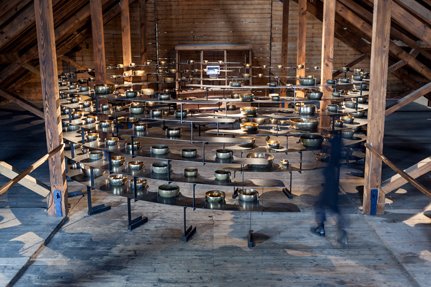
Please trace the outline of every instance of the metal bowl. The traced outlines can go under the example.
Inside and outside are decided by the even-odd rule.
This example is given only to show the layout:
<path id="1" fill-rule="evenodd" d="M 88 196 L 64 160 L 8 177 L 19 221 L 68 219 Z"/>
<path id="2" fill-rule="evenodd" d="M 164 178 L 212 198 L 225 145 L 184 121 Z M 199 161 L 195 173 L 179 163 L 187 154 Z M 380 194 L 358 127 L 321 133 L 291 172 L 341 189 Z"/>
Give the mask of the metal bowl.
<path id="1" fill-rule="evenodd" d="M 275 101 L 279 101 L 280 99 L 280 95 L 277 93 L 271 93 L 270 95 L 269 93 L 269 98 L 270 96 L 271 100 Z"/>
<path id="2" fill-rule="evenodd" d="M 216 203 L 224 202 L 225 198 L 225 192 L 218 190 L 210 190 L 205 193 L 205 198 L 207 202 L 211 203 L 218 202 Z"/>
<path id="3" fill-rule="evenodd" d="M 168 127 L 167 129 L 166 127 L 165 133 L 168 138 L 177 138 L 181 136 L 181 128 L 179 127 Z"/>
<path id="4" fill-rule="evenodd" d="M 226 109 L 232 111 L 232 110 L 236 110 L 237 108 L 237 106 L 232 104 L 227 104 L 226 107 Z"/>
<path id="5" fill-rule="evenodd" d="M 101 120 L 103 121 L 99 121 L 99 127 L 102 129 L 106 129 L 111 127 L 112 125 L 112 121 L 110 120 Z"/>
<path id="6" fill-rule="evenodd" d="M 142 170 L 144 166 L 144 162 L 142 161 L 130 161 L 129 163 L 128 161 L 128 166 L 129 170 L 133 171 L 137 171 Z"/>
<path id="7" fill-rule="evenodd" d="M 299 107 L 299 114 L 302 115 L 314 115 L 316 110 L 316 106 L 314 105 L 305 104 L 300 106 Z"/>
<path id="8" fill-rule="evenodd" d="M 263 117 L 255 117 L 251 119 L 253 120 L 252 121 L 258 124 L 259 125 L 265 124 L 267 120 L 267 118 Z"/>
<path id="9" fill-rule="evenodd" d="M 254 159 L 261 159 L 265 160 L 261 163 L 254 163 L 248 164 L 249 167 L 254 168 L 271 168 L 273 164 L 274 156 L 271 154 L 263 152 L 255 152 L 247 154 L 247 158 Z"/>
<path id="10" fill-rule="evenodd" d="M 96 95 L 97 94 L 110 94 L 114 91 L 114 87 L 113 85 L 109 85 L 106 84 L 102 85 L 95 85 L 94 90 Z"/>
<path id="11" fill-rule="evenodd" d="M 311 119 L 299 118 L 295 118 L 297 119 L 292 119 L 290 120 L 294 127 L 299 130 L 308 131 L 313 131 L 317 130 L 318 124 L 318 120 L 316 119 Z"/>
<path id="12" fill-rule="evenodd" d="M 347 139 L 352 139 L 354 136 L 355 131 L 352 129 L 345 129 L 341 131 L 341 137 Z"/>
<path id="13" fill-rule="evenodd" d="M 189 113 L 185 110 L 176 110 L 175 112 L 175 116 L 177 119 L 186 118 L 188 114 Z"/>
<path id="14" fill-rule="evenodd" d="M 97 116 L 89 115 L 83 119 L 83 123 L 86 124 L 91 124 L 96 122 L 97 120 Z"/>
<path id="15" fill-rule="evenodd" d="M 240 108 L 241 114 L 245 115 L 246 116 L 255 117 L 257 114 L 257 109 L 258 108 L 249 106 L 247 107 L 242 107 Z"/>
<path id="16" fill-rule="evenodd" d="M 216 157 L 219 159 L 232 159 L 233 155 L 233 151 L 228 149 L 217 149 L 216 152 Z"/>
<path id="17" fill-rule="evenodd" d="M 135 124 L 134 127 L 135 131 L 140 132 L 145 132 L 146 130 L 147 124 L 143 122 L 139 122 Z"/>
<path id="18" fill-rule="evenodd" d="M 335 125 L 334 123 L 335 127 L 343 127 L 343 121 L 341 120 L 335 120 Z"/>
<path id="19" fill-rule="evenodd" d="M 348 78 L 340 78 L 339 81 L 341 83 L 345 83 L 343 84 L 350 83 L 350 79 Z"/>
<path id="20" fill-rule="evenodd" d="M 186 167 L 188 168 L 184 168 L 184 177 L 188 178 L 189 177 L 196 177 L 198 174 L 198 168 L 192 167 Z"/>
<path id="21" fill-rule="evenodd" d="M 163 184 L 158 187 L 158 194 L 160 197 L 167 198 L 173 198 L 178 196 L 179 194 L 180 189 L 178 185 L 172 184 Z"/>
<path id="22" fill-rule="evenodd" d="M 87 133 L 86 137 L 87 141 L 92 142 L 92 141 L 96 141 L 99 137 L 99 134 L 97 133 L 89 132 L 91 133 Z"/>
<path id="23" fill-rule="evenodd" d="M 266 142 L 267 146 L 270 148 L 278 149 L 280 146 L 280 142 L 278 140 L 274 139 L 268 139 Z"/>
<path id="24" fill-rule="evenodd" d="M 165 77 L 164 80 L 164 82 L 170 84 L 170 83 L 174 83 L 174 81 L 175 81 L 173 77 Z"/>
<path id="25" fill-rule="evenodd" d="M 83 166 L 81 163 L 80 168 L 81 166 L 81 171 L 86 175 L 84 176 L 91 177 L 91 168 L 93 171 L 93 175 L 94 177 L 98 177 L 102 175 L 104 169 L 95 167 L 92 168 L 88 166 Z"/>
<path id="26" fill-rule="evenodd" d="M 158 118 L 162 117 L 162 111 L 158 109 L 155 109 L 150 111 L 150 116 L 153 118 Z"/>
<path id="27" fill-rule="evenodd" d="M 161 93 L 163 94 L 158 94 L 158 100 L 169 100 L 171 99 L 171 95 L 169 94 L 165 94 Z"/>
<path id="28" fill-rule="evenodd" d="M 307 98 L 310 100 L 321 100 L 321 99 L 323 95 L 323 93 L 319 91 L 314 91 L 316 92 L 311 92 L 307 93 Z"/>
<path id="29" fill-rule="evenodd" d="M 330 112 L 337 113 L 340 108 L 340 106 L 336 104 L 329 104 L 327 107 L 327 111 Z"/>
<path id="30" fill-rule="evenodd" d="M 164 162 L 154 162 L 153 164 L 152 162 L 152 167 L 151 169 L 153 173 L 158 174 L 165 174 L 169 173 L 169 167 L 168 163 Z"/>
<path id="31" fill-rule="evenodd" d="M 316 82 L 316 79 L 312 77 L 308 77 L 304 78 L 299 78 L 299 84 L 302 86 L 315 86 Z"/>
<path id="32" fill-rule="evenodd" d="M 125 96 L 128 98 L 133 98 L 137 97 L 138 93 L 137 91 L 129 90 L 128 89 L 125 93 Z"/>
<path id="33" fill-rule="evenodd" d="M 186 149 L 182 149 L 181 153 L 183 158 L 195 158 L 197 155 L 197 149 L 193 148 L 184 148 Z"/>
<path id="34" fill-rule="evenodd" d="M 252 102 L 254 99 L 254 94 L 241 94 L 240 97 L 241 101 L 244 102 Z"/>
<path id="35" fill-rule="evenodd" d="M 256 133 L 258 130 L 258 124 L 254 122 L 244 122 L 246 123 L 241 123 L 240 126 L 241 130 L 248 133 Z"/>
<path id="36" fill-rule="evenodd" d="M 103 155 L 103 151 L 97 150 L 93 150 L 89 152 L 89 159 L 92 160 L 98 160 L 102 159 Z"/>
<path id="37" fill-rule="evenodd" d="M 358 104 L 359 103 L 364 104 L 368 102 L 368 98 L 364 96 L 361 96 L 357 97 Z"/>
<path id="38" fill-rule="evenodd" d="M 130 113 L 135 114 L 142 114 L 144 110 L 144 106 L 142 104 L 138 103 L 132 103 L 129 110 L 130 110 Z"/>
<path id="39" fill-rule="evenodd" d="M 237 190 L 238 194 L 239 201 L 246 202 L 254 202 L 258 200 L 258 191 L 255 189 L 242 188 Z"/>
<path id="40" fill-rule="evenodd" d="M 126 142 L 125 144 L 125 148 L 127 151 L 131 151 L 132 150 L 132 145 L 133 147 L 133 149 L 135 152 L 139 150 L 140 146 L 140 142 L 139 141 L 135 141 L 134 140 L 133 145 L 132 144 L 132 142 Z"/>
<path id="41" fill-rule="evenodd" d="M 344 101 L 344 105 L 347 109 L 348 108 L 354 109 L 357 108 L 357 103 L 352 101 L 346 101 L 345 103 Z"/>
<path id="42" fill-rule="evenodd" d="M 214 173 L 215 179 L 218 181 L 226 181 L 230 180 L 230 178 L 231 172 L 226 170 L 216 170 Z"/>
<path id="43" fill-rule="evenodd" d="M 122 174 L 112 174 L 110 175 L 109 175 L 108 179 L 111 186 L 123 186 L 126 182 L 128 177 Z"/>
<path id="44" fill-rule="evenodd" d="M 148 188 L 147 181 L 147 179 L 139 177 L 137 178 L 136 179 L 136 189 L 140 191 L 145 190 Z M 133 191 L 135 186 L 135 181 L 134 179 L 130 179 L 129 184 L 131 190 Z"/>
<path id="45" fill-rule="evenodd" d="M 281 160 L 280 161 L 280 167 L 286 169 L 290 166 L 290 163 L 288 159 L 283 159 Z"/>
<path id="46" fill-rule="evenodd" d="M 124 164 L 125 158 L 124 156 L 118 155 L 113 155 L 115 156 L 111 156 L 111 165 L 114 167 L 118 167 Z"/>
<path id="47" fill-rule="evenodd" d="M 361 110 L 362 111 L 357 111 L 349 113 L 355 118 L 363 118 L 365 115 L 365 111 Z"/>
<path id="48" fill-rule="evenodd" d="M 342 94 L 338 91 L 333 91 L 332 94 L 333 97 L 340 97 L 341 95 Z"/>
<path id="49" fill-rule="evenodd" d="M 354 117 L 351 115 L 344 115 L 346 116 L 342 116 L 341 119 L 345 124 L 353 124 L 354 120 Z"/>
<path id="50" fill-rule="evenodd" d="M 318 148 L 322 145 L 323 141 L 323 137 L 321 135 L 313 134 L 303 134 L 302 136 L 301 134 L 300 140 L 304 146 L 305 147 L 314 148 Z"/>
<path id="51" fill-rule="evenodd" d="M 231 82 L 228 84 L 232 87 L 241 87 L 241 82 Z"/>
<path id="52" fill-rule="evenodd" d="M 169 147 L 166 145 L 162 144 L 159 144 L 151 146 L 150 150 L 151 154 L 156 155 L 165 155 L 169 153 Z"/>

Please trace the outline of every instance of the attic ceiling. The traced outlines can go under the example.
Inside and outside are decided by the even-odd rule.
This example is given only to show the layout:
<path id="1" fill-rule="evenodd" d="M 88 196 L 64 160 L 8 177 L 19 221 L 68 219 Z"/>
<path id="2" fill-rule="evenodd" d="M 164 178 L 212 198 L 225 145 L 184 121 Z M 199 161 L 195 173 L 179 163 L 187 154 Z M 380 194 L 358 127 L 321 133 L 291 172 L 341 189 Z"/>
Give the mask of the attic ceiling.
<path id="1" fill-rule="evenodd" d="M 413 5 L 408 5 L 408 0 L 392 0 L 397 11 L 393 14 L 391 36 L 390 71 L 408 86 L 414 89 L 431 80 L 431 0 L 416 0 Z M 1 89 L 6 91 L 21 79 L 30 73 L 38 73 L 38 57 L 33 2 L 32 0 L 1 0 L 0 23 L 0 81 Z M 91 29 L 89 0 L 53 0 L 53 4 L 57 52 L 57 56 L 65 55 L 91 36 Z M 337 5 L 335 36 L 346 44 L 364 54 L 369 55 L 372 27 L 372 0 L 338 0 Z M 121 12 L 117 0 L 102 0 L 105 24 Z M 323 0 L 308 0 L 308 12 L 321 20 L 323 12 Z"/>

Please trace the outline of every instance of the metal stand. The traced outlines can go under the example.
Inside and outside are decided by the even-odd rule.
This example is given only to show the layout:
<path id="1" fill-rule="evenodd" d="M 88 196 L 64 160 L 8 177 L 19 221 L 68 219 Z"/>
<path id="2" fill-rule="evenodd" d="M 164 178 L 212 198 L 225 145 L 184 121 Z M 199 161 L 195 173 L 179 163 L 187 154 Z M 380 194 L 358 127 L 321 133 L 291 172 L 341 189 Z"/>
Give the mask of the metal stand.
<path id="1" fill-rule="evenodd" d="M 93 207 L 92 205 L 91 192 L 92 188 L 89 186 L 87 186 L 87 197 L 88 211 L 88 215 L 92 215 L 100 213 L 111 209 L 111 206 L 108 206 L 104 204 L 98 205 Z"/>
<path id="2" fill-rule="evenodd" d="M 253 234 L 253 230 L 251 228 L 251 212 L 248 214 L 250 214 L 249 221 L 249 230 L 247 238 L 248 238 L 248 247 L 251 248 L 255 247 L 254 237 Z"/>
<path id="3" fill-rule="evenodd" d="M 293 171 L 289 170 L 289 175 L 290 173 L 289 180 L 289 188 L 286 187 L 282 189 L 282 191 L 286 196 L 287 197 L 290 199 L 294 198 L 293 197 L 292 190 L 292 172 Z"/>
<path id="4" fill-rule="evenodd" d="M 182 240 L 183 240 L 187 242 L 196 232 L 196 227 L 193 227 L 191 224 L 188 228 L 187 226 L 186 219 L 186 211 L 187 207 L 185 205 L 184 210 L 183 222 L 184 224 L 184 233 L 182 236 Z"/>
<path id="5" fill-rule="evenodd" d="M 128 230 L 130 230 L 130 231 L 148 222 L 148 218 L 141 215 L 133 219 L 132 220 L 131 209 L 131 199 L 129 198 L 127 198 L 128 225 Z M 136 184 L 135 185 L 136 187 Z"/>

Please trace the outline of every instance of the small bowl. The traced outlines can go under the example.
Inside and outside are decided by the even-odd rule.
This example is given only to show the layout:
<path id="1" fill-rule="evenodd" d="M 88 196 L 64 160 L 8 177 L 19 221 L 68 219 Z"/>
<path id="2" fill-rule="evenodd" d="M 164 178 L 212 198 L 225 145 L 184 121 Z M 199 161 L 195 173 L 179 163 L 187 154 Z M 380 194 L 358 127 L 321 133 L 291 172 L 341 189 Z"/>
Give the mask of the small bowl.
<path id="1" fill-rule="evenodd" d="M 258 130 L 258 124 L 254 122 L 244 122 L 246 123 L 241 123 L 240 126 L 241 130 L 250 134 L 252 133 L 256 133 Z"/>
<path id="2" fill-rule="evenodd" d="M 184 168 L 184 177 L 188 178 L 191 177 L 196 177 L 198 174 L 198 168 L 192 167 L 186 167 L 188 168 Z"/>
<path id="3" fill-rule="evenodd" d="M 103 155 L 103 151 L 95 150 L 93 150 L 89 152 L 89 159 L 93 161 L 95 160 L 99 160 L 102 159 Z"/>
<path id="4" fill-rule="evenodd" d="M 287 169 L 290 165 L 290 163 L 288 159 L 284 159 L 280 160 L 280 167 L 284 169 Z"/>
<path id="5" fill-rule="evenodd" d="M 173 198 L 178 196 L 179 195 L 179 191 L 180 189 L 178 185 L 172 184 L 163 184 L 158 187 L 158 194 L 160 197 L 167 198 Z"/>
<path id="6" fill-rule="evenodd" d="M 126 182 L 128 177 L 122 174 L 112 174 L 110 175 L 109 175 L 108 179 L 111 186 L 116 186 L 114 187 L 123 186 Z"/>
<path id="7" fill-rule="evenodd" d="M 323 93 L 319 91 L 317 91 L 313 92 L 307 93 L 307 98 L 310 100 L 321 100 L 321 99 L 323 95 Z"/>
<path id="8" fill-rule="evenodd" d="M 218 181 L 226 181 L 230 180 L 230 178 L 231 172 L 226 170 L 216 170 L 214 173 L 215 179 Z"/>
<path id="9" fill-rule="evenodd" d="M 233 155 L 233 151 L 228 149 L 217 149 L 216 151 L 216 155 L 217 159 L 232 159 Z"/>
<path id="10" fill-rule="evenodd" d="M 92 141 L 96 141 L 99 137 L 99 134 L 97 133 L 87 133 L 86 137 L 87 141 L 92 142 Z"/>
<path id="11" fill-rule="evenodd" d="M 354 117 L 351 115 L 344 115 L 346 116 L 342 116 L 341 119 L 345 124 L 353 124 L 354 120 Z"/>
<path id="12" fill-rule="evenodd" d="M 134 127 L 135 131 L 140 132 L 144 132 L 146 131 L 146 127 L 147 127 L 146 123 L 143 122 L 139 122 L 135 124 Z"/>
<path id="13" fill-rule="evenodd" d="M 278 149 L 280 146 L 280 142 L 278 140 L 272 139 L 270 139 L 266 141 L 267 147 L 275 149 Z"/>
<path id="14" fill-rule="evenodd" d="M 240 94 L 240 98 L 242 102 L 252 102 L 254 99 L 254 94 L 242 94 L 241 96 Z"/>
<path id="15" fill-rule="evenodd" d="M 239 201 L 246 202 L 254 202 L 258 200 L 258 192 L 256 189 L 248 188 L 242 188 L 237 191 L 238 193 L 238 197 Z"/>
<path id="16" fill-rule="evenodd" d="M 110 120 L 101 120 L 103 121 L 99 121 L 99 127 L 102 129 L 107 129 L 111 127 L 112 125 L 112 121 Z"/>
<path id="17" fill-rule="evenodd" d="M 225 192 L 218 190 L 210 190 L 205 193 L 205 198 L 207 202 L 212 203 L 217 202 L 215 203 L 220 203 L 224 202 L 225 198 Z"/>
<path id="18" fill-rule="evenodd" d="M 242 107 L 240 108 L 241 114 L 243 114 L 244 116 L 255 117 L 257 114 L 257 108 L 255 107 Z"/>
<path id="19" fill-rule="evenodd" d="M 133 98 L 137 97 L 138 93 L 137 91 L 129 90 L 128 89 L 125 93 L 125 97 L 129 98 Z"/>
<path id="20" fill-rule="evenodd" d="M 171 99 L 171 95 L 169 94 L 159 94 L 158 96 L 158 100 L 162 100 L 161 101 L 165 100 L 169 100 Z"/>
<path id="21" fill-rule="evenodd" d="M 137 178 L 136 179 L 136 189 L 140 191 L 145 190 L 148 188 L 147 181 L 147 179 L 139 177 Z M 130 190 L 131 188 L 132 192 L 134 190 L 135 182 L 133 178 L 129 181 Z"/>
<path id="22" fill-rule="evenodd" d="M 155 145 L 151 146 L 150 151 L 151 154 L 156 155 L 165 155 L 169 153 L 169 147 L 167 145 L 159 144 L 157 145 Z"/>
<path id="23" fill-rule="evenodd" d="M 80 165 L 81 169 L 81 170 L 85 175 L 86 177 L 90 178 L 91 176 L 91 168 L 93 171 L 93 175 L 95 178 L 101 176 L 103 172 L 103 169 L 101 168 L 94 168 L 96 167 L 90 168 L 92 167 Z"/>
<path id="24" fill-rule="evenodd" d="M 113 155 L 115 156 L 111 156 L 111 165 L 114 167 L 118 167 L 124 164 L 125 160 L 125 157 L 120 155 Z"/>
<path id="25" fill-rule="evenodd" d="M 140 146 L 140 142 L 138 141 L 134 141 L 133 144 L 133 149 L 135 152 L 139 150 Z M 126 142 L 125 145 L 125 149 L 128 151 L 132 151 L 132 143 L 130 142 Z"/>
<path id="26" fill-rule="evenodd" d="M 184 148 L 186 149 L 182 149 L 181 153 L 183 158 L 195 158 L 197 155 L 197 149 L 193 148 Z"/>
<path id="27" fill-rule="evenodd" d="M 347 139 L 353 139 L 355 131 L 356 130 L 350 129 L 345 129 L 341 131 L 341 137 Z"/>
<path id="28" fill-rule="evenodd" d="M 169 173 L 169 165 L 167 163 L 163 162 L 154 162 L 151 167 L 152 173 L 157 174 L 165 174 Z"/>
<path id="29" fill-rule="evenodd" d="M 133 171 L 137 171 L 142 170 L 144 166 L 144 162 L 140 161 L 130 161 L 129 163 L 128 161 L 128 166 L 129 170 Z"/>
<path id="30" fill-rule="evenodd" d="M 277 93 L 272 93 L 268 95 L 270 96 L 268 97 L 270 97 L 272 101 L 279 101 L 280 99 L 280 95 Z"/>

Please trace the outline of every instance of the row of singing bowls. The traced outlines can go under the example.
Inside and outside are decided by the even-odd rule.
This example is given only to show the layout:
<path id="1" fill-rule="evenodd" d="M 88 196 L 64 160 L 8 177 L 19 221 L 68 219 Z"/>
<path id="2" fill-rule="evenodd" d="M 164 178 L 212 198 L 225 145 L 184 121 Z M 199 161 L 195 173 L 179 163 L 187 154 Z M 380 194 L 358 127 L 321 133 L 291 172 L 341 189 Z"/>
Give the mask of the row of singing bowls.
<path id="1" fill-rule="evenodd" d="M 221 203 L 225 201 L 225 192 L 218 190 L 210 190 L 205 193 L 205 198 L 207 202 L 212 203 Z"/>
<path id="2" fill-rule="evenodd" d="M 154 162 L 152 165 L 151 169 L 152 173 L 157 174 L 168 174 L 170 171 L 168 163 L 164 162 Z"/>
<path id="3" fill-rule="evenodd" d="M 183 158 L 195 158 L 197 155 L 197 149 L 193 148 L 184 148 L 186 149 L 182 149 L 181 153 Z"/>
<path id="4" fill-rule="evenodd" d="M 247 154 L 247 158 L 254 159 L 262 159 L 266 160 L 262 163 L 256 163 L 248 164 L 249 167 L 254 168 L 271 168 L 273 164 L 274 156 L 271 154 L 263 152 L 255 152 Z"/>
<path id="5" fill-rule="evenodd" d="M 177 197 L 180 193 L 180 189 L 178 185 L 172 184 L 163 184 L 158 187 L 158 194 L 160 197 L 167 198 L 172 198 Z"/>
<path id="6" fill-rule="evenodd" d="M 196 177 L 198 174 L 198 168 L 192 167 L 188 167 L 184 169 L 184 177 L 188 178 L 192 177 Z"/>
<path id="7" fill-rule="evenodd" d="M 242 188 L 237 190 L 238 193 L 238 197 L 239 201 L 246 202 L 254 202 L 258 200 L 258 192 L 256 189 L 248 188 Z"/>
<path id="8" fill-rule="evenodd" d="M 304 146 L 305 147 L 314 148 L 318 148 L 322 145 L 323 141 L 323 137 L 321 135 L 315 134 L 303 134 L 302 136 L 301 134 L 300 140 Z"/>
<path id="9" fill-rule="evenodd" d="M 218 181 L 226 181 L 230 180 L 230 178 L 231 172 L 226 170 L 216 170 L 214 173 L 215 179 Z"/>
<path id="10" fill-rule="evenodd" d="M 313 131 L 317 130 L 318 124 L 318 120 L 314 119 L 296 118 L 297 119 L 292 119 L 290 120 L 294 127 L 299 130 L 308 131 Z"/>
<path id="11" fill-rule="evenodd" d="M 156 155 L 165 155 L 169 153 L 169 147 L 167 145 L 161 144 L 157 144 L 159 145 L 155 145 L 151 146 L 150 150 L 151 154 Z"/>
<path id="12" fill-rule="evenodd" d="M 240 126 L 241 130 L 247 133 L 255 133 L 259 130 L 258 129 L 259 124 L 254 122 L 244 122 L 246 123 L 241 123 Z"/>
<path id="13" fill-rule="evenodd" d="M 242 115 L 246 116 L 253 117 L 257 116 L 257 108 L 255 107 L 241 107 L 240 110 Z"/>
<path id="14" fill-rule="evenodd" d="M 216 151 L 216 155 L 217 159 L 232 159 L 233 157 L 233 151 L 229 149 L 217 149 Z"/>

